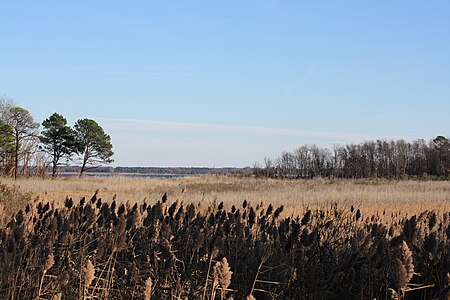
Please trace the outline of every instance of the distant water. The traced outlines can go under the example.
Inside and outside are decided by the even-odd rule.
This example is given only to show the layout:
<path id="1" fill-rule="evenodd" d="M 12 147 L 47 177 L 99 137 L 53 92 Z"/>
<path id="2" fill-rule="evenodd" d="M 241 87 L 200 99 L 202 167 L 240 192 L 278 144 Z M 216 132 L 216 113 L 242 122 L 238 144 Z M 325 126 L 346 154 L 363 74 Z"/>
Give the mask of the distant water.
<path id="1" fill-rule="evenodd" d="M 138 178 L 153 178 L 157 179 L 158 178 L 162 179 L 181 178 L 191 176 L 195 176 L 197 175 L 185 174 L 157 174 L 135 173 L 105 173 L 99 172 L 97 173 L 85 173 L 84 172 L 83 177 L 115 177 Z M 80 175 L 77 173 L 62 173 L 57 175 L 59 176 L 57 177 L 77 177 Z M 51 174 L 48 175 L 51 176 Z"/>

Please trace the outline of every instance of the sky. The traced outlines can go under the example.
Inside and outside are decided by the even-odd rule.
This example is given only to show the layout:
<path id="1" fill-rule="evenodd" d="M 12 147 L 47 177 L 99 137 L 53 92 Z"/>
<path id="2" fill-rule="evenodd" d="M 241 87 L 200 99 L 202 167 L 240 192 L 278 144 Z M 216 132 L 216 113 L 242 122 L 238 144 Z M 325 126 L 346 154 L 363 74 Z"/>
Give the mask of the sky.
<path id="1" fill-rule="evenodd" d="M 450 1 L 277 1 L 273 0 L 173 1 L 116 1 L 112 0 L 46 1 L 0 0 L 0 96 L 12 98 L 16 104 L 29 110 L 37 122 L 41 122 L 55 112 L 64 115 L 72 126 L 77 119 L 88 118 L 96 120 L 110 136 L 114 149 L 114 166 L 198 166 L 213 167 L 228 166 L 243 167 L 306 144 L 315 144 L 322 147 L 380 139 L 431 139 L 438 135 L 450 136 Z"/>

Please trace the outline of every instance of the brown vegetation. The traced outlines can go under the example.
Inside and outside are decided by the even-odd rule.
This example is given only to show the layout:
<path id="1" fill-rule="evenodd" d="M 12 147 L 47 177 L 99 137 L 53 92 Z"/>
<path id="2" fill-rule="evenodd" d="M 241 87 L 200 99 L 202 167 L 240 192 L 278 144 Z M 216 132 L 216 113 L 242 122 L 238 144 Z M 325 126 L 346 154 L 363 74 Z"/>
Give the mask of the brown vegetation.
<path id="1" fill-rule="evenodd" d="M 116 177 L 117 178 L 94 177 L 77 179 L 71 178 L 42 179 L 38 178 L 21 178 L 15 181 L 10 178 L 1 179 L 2 183 L 16 190 L 20 190 L 34 197 L 39 196 L 42 201 L 63 205 L 63 201 L 67 196 L 77 199 L 91 196 L 93 191 L 99 190 L 99 196 L 109 201 L 115 197 L 124 201 L 136 202 L 140 203 L 145 199 L 151 200 L 159 199 L 162 194 L 167 193 L 170 199 L 177 199 L 186 203 L 196 203 L 200 202 L 205 206 L 223 201 L 226 208 L 246 200 L 252 203 L 270 202 L 277 206 L 281 205 L 285 206 L 284 214 L 301 214 L 307 207 L 319 207 L 327 204 L 336 203 L 341 207 L 348 207 L 352 206 L 363 209 L 366 213 L 378 215 L 383 218 L 392 213 L 403 216 L 411 216 L 427 210 L 450 211 L 450 181 L 376 180 L 335 180 L 318 178 L 311 180 L 282 180 L 243 178 L 220 176 L 200 176 L 194 177 L 171 179 L 155 179 Z M 5 202 L 0 198 L 0 205 Z"/>
<path id="2" fill-rule="evenodd" d="M 0 265 L 5 272 L 0 273 L 0 299 L 230 299 L 337 299 L 382 299 L 398 297 L 412 299 L 444 298 L 449 291 L 448 278 L 450 271 L 450 210 L 430 210 L 407 217 L 403 214 L 367 214 L 363 208 L 333 204 L 320 207 L 297 207 L 298 214 L 286 214 L 283 206 L 246 201 L 236 204 L 195 204 L 173 199 L 171 203 L 166 194 L 157 202 L 121 203 L 116 200 L 103 201 L 96 192 L 90 199 L 83 198 L 79 201 L 68 198 L 60 205 L 34 200 L 9 218 L 6 227 L 0 230 Z"/>

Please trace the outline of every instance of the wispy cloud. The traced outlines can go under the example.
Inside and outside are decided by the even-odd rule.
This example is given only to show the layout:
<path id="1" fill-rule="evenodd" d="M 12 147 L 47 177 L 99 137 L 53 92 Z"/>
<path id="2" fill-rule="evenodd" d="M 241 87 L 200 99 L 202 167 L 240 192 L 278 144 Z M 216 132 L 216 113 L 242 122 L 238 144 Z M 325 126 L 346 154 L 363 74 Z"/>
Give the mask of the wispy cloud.
<path id="1" fill-rule="evenodd" d="M 215 124 L 188 122 L 158 121 L 154 120 L 141 120 L 131 119 L 109 118 L 96 118 L 101 122 L 108 127 L 112 129 L 117 129 L 129 131 L 148 132 L 158 131 L 163 132 L 173 131 L 180 132 L 202 132 L 247 135 L 257 135 L 282 136 L 312 139 L 328 140 L 331 142 L 339 142 L 343 141 L 356 142 L 367 140 L 386 139 L 398 139 L 402 138 L 407 140 L 411 140 L 418 137 L 404 136 L 378 135 L 359 133 L 340 132 L 328 131 L 316 131 L 287 128 L 253 126 L 224 124 Z"/>

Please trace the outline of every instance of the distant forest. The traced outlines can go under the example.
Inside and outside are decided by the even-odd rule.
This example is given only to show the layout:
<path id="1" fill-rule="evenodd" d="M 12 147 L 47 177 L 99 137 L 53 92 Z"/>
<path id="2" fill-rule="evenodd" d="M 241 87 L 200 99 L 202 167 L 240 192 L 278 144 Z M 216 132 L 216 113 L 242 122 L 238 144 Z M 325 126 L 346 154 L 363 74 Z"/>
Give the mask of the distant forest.
<path id="1" fill-rule="evenodd" d="M 252 174 L 252 169 L 249 167 L 244 168 L 224 167 L 219 168 L 199 167 L 119 167 L 106 166 L 90 170 L 90 173 L 132 174 L 166 175 L 198 175 L 217 174 L 221 175 L 236 174 L 245 174 L 249 175 Z M 65 173 L 80 173 L 80 166 L 60 166 L 60 172 Z"/>
<path id="2" fill-rule="evenodd" d="M 302 146 L 290 152 L 285 151 L 276 159 L 267 158 L 261 163 L 254 163 L 253 174 L 257 177 L 284 178 L 304 178 L 323 177 L 346 178 L 428 178 L 432 177 L 444 179 L 450 179 L 450 140 L 443 136 L 438 136 L 427 143 L 423 138 L 409 142 L 401 139 L 388 141 L 384 140 L 368 141 L 359 144 L 335 145 L 332 149 L 320 148 L 314 145 L 308 145 Z"/>

